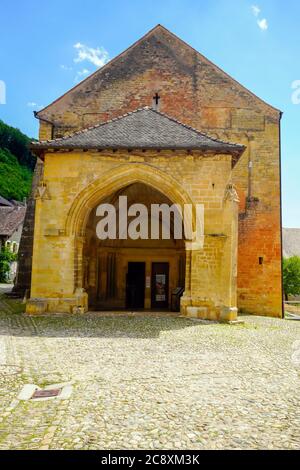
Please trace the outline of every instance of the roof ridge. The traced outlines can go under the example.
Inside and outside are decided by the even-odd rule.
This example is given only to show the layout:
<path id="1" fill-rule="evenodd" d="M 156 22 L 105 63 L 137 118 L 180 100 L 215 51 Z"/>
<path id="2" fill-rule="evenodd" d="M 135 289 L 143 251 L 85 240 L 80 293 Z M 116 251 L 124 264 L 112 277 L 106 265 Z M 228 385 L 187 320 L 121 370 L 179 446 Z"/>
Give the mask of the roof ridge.
<path id="1" fill-rule="evenodd" d="M 148 106 L 145 106 L 128 112 L 114 118 L 108 120 L 80 130 L 64 136 L 59 138 L 40 141 L 33 141 L 32 144 L 33 146 L 43 144 L 58 142 L 64 141 L 72 137 L 77 135 L 81 135 L 87 132 L 108 124 L 114 122 L 118 121 L 126 117 L 139 112 L 147 110 L 155 113 L 166 118 L 171 121 L 184 127 L 196 133 L 196 134 L 209 139 L 217 143 L 221 143 L 226 145 L 243 147 L 243 145 L 232 142 L 230 142 L 215 138 L 189 125 L 182 122 L 171 116 L 152 107 Z"/>
<path id="2" fill-rule="evenodd" d="M 36 145 L 47 143 L 57 142 L 65 140 L 76 135 L 80 135 L 87 132 L 88 131 L 96 129 L 102 126 L 119 120 L 125 117 L 143 110 L 149 109 L 153 109 L 148 106 L 146 106 L 141 108 L 137 108 L 136 110 L 125 113 L 124 114 L 108 120 L 83 129 L 79 130 L 67 135 L 55 139 L 51 139 L 40 141 L 32 141 L 31 144 Z"/>
<path id="3" fill-rule="evenodd" d="M 233 77 L 219 66 L 212 61 L 208 58 L 201 52 L 187 42 L 179 36 L 164 26 L 159 24 L 156 26 L 160 27 L 168 33 L 174 38 L 178 40 L 183 44 L 194 51 L 197 55 L 201 57 L 215 69 L 224 75 L 231 80 L 240 88 L 247 92 L 262 103 L 265 106 L 272 109 L 272 110 L 278 112 L 281 116 L 283 113 L 281 110 L 270 104 L 268 102 L 261 98 L 255 93 L 251 91 L 251 90 L 241 83 L 237 79 Z M 151 30 L 149 33 L 153 31 Z"/>
<path id="4" fill-rule="evenodd" d="M 217 65 L 209 59 L 201 52 L 184 40 L 179 36 L 161 24 L 157 24 L 141 37 L 135 41 L 124 50 L 118 54 L 101 67 L 96 69 L 95 71 L 80 82 L 68 90 L 56 99 L 40 110 L 35 112 L 35 117 L 42 120 L 45 118 L 41 117 L 38 115 L 60 100 L 65 96 L 84 83 L 96 74 L 111 66 L 116 61 L 157 30 L 161 29 L 175 39 L 181 42 L 186 47 L 187 47 L 193 51 L 216 70 L 228 79 L 234 82 L 237 87 L 243 90 L 259 101 L 262 105 L 282 115 L 282 111 L 270 104 L 248 88 L 222 69 L 221 67 Z"/>
<path id="5" fill-rule="evenodd" d="M 153 108 L 149 108 L 153 111 L 163 116 L 176 123 L 181 125 L 186 128 L 195 132 L 200 135 L 210 139 L 215 142 L 220 143 L 222 143 L 228 145 L 234 145 L 243 147 L 243 145 L 236 143 L 230 142 L 215 138 L 206 133 L 203 132 L 198 129 L 195 128 L 176 119 L 177 118 L 172 117 L 167 114 Z"/>
<path id="6" fill-rule="evenodd" d="M 39 114 L 57 102 L 61 99 L 66 95 L 81 85 L 92 77 L 97 73 L 109 67 L 113 63 L 124 55 L 133 48 L 139 43 L 153 33 L 157 29 L 161 28 L 167 31 L 169 30 L 160 24 L 157 24 L 147 32 L 141 37 L 128 46 L 125 50 L 122 51 L 114 57 L 101 67 L 97 68 L 96 70 L 81 81 L 75 85 L 53 101 L 43 108 L 36 112 L 35 116 L 39 119 L 43 119 L 44 118 L 39 118 Z"/>

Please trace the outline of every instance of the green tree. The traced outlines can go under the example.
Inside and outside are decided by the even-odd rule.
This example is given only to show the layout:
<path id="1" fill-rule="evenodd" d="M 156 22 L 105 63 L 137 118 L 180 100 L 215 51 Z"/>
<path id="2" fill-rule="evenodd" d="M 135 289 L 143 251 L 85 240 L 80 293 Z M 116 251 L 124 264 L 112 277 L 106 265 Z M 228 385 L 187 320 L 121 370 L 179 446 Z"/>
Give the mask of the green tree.
<path id="1" fill-rule="evenodd" d="M 16 260 L 16 254 L 11 252 L 9 249 L 3 246 L 1 249 L 0 254 L 0 282 L 7 282 L 9 272 L 10 268 L 10 263 Z"/>
<path id="2" fill-rule="evenodd" d="M 29 195 L 31 187 L 32 175 L 32 171 L 26 166 L 20 165 L 17 159 L 9 150 L 0 148 L 0 195 L 7 199 L 14 199 L 20 201 Z"/>
<path id="3" fill-rule="evenodd" d="M 291 257 L 283 259 L 283 285 L 285 300 L 288 300 L 288 295 L 300 295 L 300 257 L 296 256 Z"/>
<path id="4" fill-rule="evenodd" d="M 30 194 L 32 175 L 36 159 L 30 151 L 29 146 L 31 139 L 21 132 L 19 129 L 9 126 L 0 119 L 0 195 L 8 199 L 13 199 L 21 201 Z"/>
<path id="5" fill-rule="evenodd" d="M 29 168 L 32 170 L 34 169 L 36 159 L 30 151 L 29 146 L 31 139 L 20 131 L 19 129 L 9 126 L 0 119 L 0 148 L 6 149 L 15 156 L 20 164 Z"/>

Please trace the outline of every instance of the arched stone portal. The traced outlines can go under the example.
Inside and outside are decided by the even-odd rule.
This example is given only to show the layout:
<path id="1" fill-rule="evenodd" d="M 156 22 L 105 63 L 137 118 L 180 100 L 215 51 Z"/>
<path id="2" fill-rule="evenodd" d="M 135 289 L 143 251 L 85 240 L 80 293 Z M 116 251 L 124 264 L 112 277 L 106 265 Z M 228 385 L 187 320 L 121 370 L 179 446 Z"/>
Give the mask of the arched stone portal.
<path id="1" fill-rule="evenodd" d="M 87 252 L 86 228 L 91 218 L 95 218 L 95 208 L 99 203 L 111 201 L 113 195 L 122 194 L 128 188 L 138 185 L 152 189 L 152 194 L 147 202 L 137 198 L 131 202 L 147 203 L 148 208 L 152 198 L 157 203 L 176 204 L 185 209 L 190 215 L 193 232 L 195 228 L 195 214 L 191 209 L 193 205 L 193 200 L 176 179 L 148 164 L 132 163 L 118 166 L 90 184 L 74 199 L 66 220 L 65 233 L 74 239 L 74 287 L 76 292 L 90 293 L 90 301 L 86 299 L 83 304 L 95 307 L 103 308 L 126 307 L 126 292 L 124 292 L 124 272 L 119 274 L 120 280 L 120 286 L 115 287 L 116 291 L 111 289 L 108 280 L 103 279 L 108 276 L 110 285 L 117 280 L 114 276 L 110 278 L 110 272 L 102 268 L 102 284 L 99 278 L 101 271 L 99 257 L 93 261 L 90 276 L 88 276 L 86 267 L 90 257 Z M 128 266 L 130 256 L 128 250 L 131 250 L 133 261 L 146 263 L 145 270 L 145 308 L 153 307 L 154 303 L 151 299 L 152 294 L 152 263 L 169 263 L 168 301 L 167 305 L 170 306 L 171 294 L 172 289 L 176 287 L 184 287 L 190 291 L 190 286 L 184 286 L 185 256 L 184 242 L 178 240 L 176 246 L 172 240 L 167 244 L 161 240 L 156 245 L 152 239 L 145 244 L 140 240 L 135 242 L 133 246 L 121 247 L 115 242 L 113 246 L 106 250 L 98 244 L 98 250 L 102 263 L 110 263 L 105 257 L 101 257 L 100 252 L 106 251 L 106 255 L 114 253 L 118 250 L 123 252 L 127 250 L 127 261 L 123 261 Z M 147 250 L 148 254 L 143 262 L 137 253 L 142 247 Z M 93 289 L 88 286 L 90 282 L 95 285 Z M 155 253 L 149 254 L 155 248 Z"/>
<path id="2" fill-rule="evenodd" d="M 83 189 L 75 198 L 66 218 L 65 231 L 67 235 L 80 235 L 85 226 L 90 213 L 97 203 L 109 196 L 113 193 L 133 183 L 143 183 L 152 187 L 167 196 L 169 200 L 181 205 L 193 205 L 193 201 L 190 195 L 178 180 L 167 173 L 162 171 L 156 166 L 137 162 L 133 163 L 119 165 L 111 170 L 106 172 Z M 193 229 L 195 226 L 195 217 L 193 217 Z"/>
<path id="3" fill-rule="evenodd" d="M 174 213 L 170 213 L 170 224 L 164 226 L 166 236 L 170 234 L 169 238 L 162 239 L 162 227 L 160 226 L 159 239 L 151 239 L 151 224 L 161 224 L 162 220 L 151 214 L 152 205 L 165 205 L 172 208 L 173 203 L 163 194 L 152 187 L 143 183 L 137 182 L 124 187 L 102 200 L 100 204 L 109 204 L 115 209 L 116 239 L 100 240 L 97 235 L 97 225 L 101 219 L 96 214 L 98 205 L 91 211 L 83 234 L 84 242 L 82 247 L 82 286 L 88 295 L 89 309 L 118 309 L 122 308 L 137 309 L 143 308 L 150 309 L 169 309 L 171 305 L 171 293 L 176 288 L 184 289 L 185 271 L 185 249 L 183 226 L 175 228 L 183 234 L 181 239 L 174 238 Z M 138 227 L 138 231 L 142 230 L 142 238 L 134 239 L 127 236 L 128 228 L 135 217 L 127 217 L 127 209 L 135 204 L 142 204 L 147 217 L 140 216 L 141 223 Z M 120 201 L 123 206 L 119 207 Z"/>
<path id="4" fill-rule="evenodd" d="M 244 150 L 243 146 L 217 141 L 152 110 L 147 108 L 69 137 L 39 144 L 39 154 L 44 160 L 44 176 L 37 191 L 31 296 L 26 305 L 26 313 L 55 312 L 85 312 L 90 307 L 117 308 L 132 305 L 133 291 L 142 290 L 147 292 L 137 305 L 147 307 L 170 307 L 170 294 L 173 287 L 186 287 L 179 306 L 183 315 L 212 319 L 230 320 L 236 318 L 236 265 L 238 206 L 231 180 L 232 168 Z M 192 227 L 185 240 L 142 240 L 102 243 L 95 241 L 95 209 L 99 203 L 115 201 L 120 194 L 128 194 L 132 202 L 166 202 L 179 205 L 189 217 Z M 204 210 L 204 234 L 201 240 L 196 236 L 199 218 L 194 209 L 200 205 Z M 152 299 L 151 290 L 156 283 L 159 291 L 155 303 Z M 136 285 L 137 278 L 143 278 L 146 286 Z M 161 285 L 165 283 L 165 298 L 161 292 Z M 157 274 L 156 282 L 152 273 Z M 130 282 L 126 282 L 126 274 Z"/>

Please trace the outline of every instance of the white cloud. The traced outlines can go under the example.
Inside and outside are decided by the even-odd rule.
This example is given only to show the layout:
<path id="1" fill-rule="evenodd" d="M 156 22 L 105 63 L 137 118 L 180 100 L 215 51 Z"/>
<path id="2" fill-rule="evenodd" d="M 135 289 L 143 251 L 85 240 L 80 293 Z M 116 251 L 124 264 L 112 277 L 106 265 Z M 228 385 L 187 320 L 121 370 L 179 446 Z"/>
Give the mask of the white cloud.
<path id="1" fill-rule="evenodd" d="M 259 7 L 256 5 L 252 5 L 251 8 L 254 15 L 255 16 L 257 17 L 261 11 Z"/>
<path id="2" fill-rule="evenodd" d="M 5 105 L 6 103 L 6 85 L 4 81 L 2 80 L 0 80 L 0 105 Z"/>
<path id="3" fill-rule="evenodd" d="M 262 31 L 264 31 L 268 29 L 268 23 L 266 19 L 264 18 L 265 19 L 257 20 L 257 23 L 259 27 Z"/>
<path id="4" fill-rule="evenodd" d="M 72 46 L 76 50 L 76 55 L 73 60 L 76 65 L 72 66 L 64 64 L 62 64 L 59 66 L 61 70 L 68 71 L 74 71 L 74 82 L 76 83 L 83 79 L 86 75 L 90 74 L 94 70 L 90 70 L 86 67 L 83 67 L 83 65 L 87 65 L 89 63 L 97 67 L 101 67 L 106 64 L 109 60 L 109 55 L 107 51 L 102 47 L 98 47 L 94 48 L 86 46 L 80 42 L 78 42 Z M 82 68 L 79 70 L 80 65 L 76 64 L 82 64 Z M 85 62 L 87 63 L 83 64 Z"/>
<path id="5" fill-rule="evenodd" d="M 37 109 L 40 109 L 44 107 L 44 105 L 40 105 L 37 103 L 33 101 L 29 101 L 31 102 L 27 102 L 27 106 L 29 107 L 33 107 Z"/>
<path id="6" fill-rule="evenodd" d="M 73 59 L 75 63 L 79 63 L 85 61 L 89 62 L 97 67 L 101 67 L 106 64 L 109 60 L 109 55 L 107 51 L 102 47 L 92 48 L 85 45 L 79 42 L 73 45 L 77 52 L 77 56 Z"/>
<path id="7" fill-rule="evenodd" d="M 268 23 L 266 18 L 258 19 L 259 16 L 261 12 L 261 10 L 259 6 L 253 4 L 252 6 L 251 4 L 251 9 L 254 16 L 258 18 L 257 21 L 257 24 L 259 28 L 263 31 L 266 31 L 268 28 Z"/>
<path id="8" fill-rule="evenodd" d="M 71 71 L 72 69 L 73 68 L 66 65 L 62 64 L 61 66 L 60 64 L 60 68 L 64 70 Z"/>
<path id="9" fill-rule="evenodd" d="M 300 80 L 294 80 L 292 83 L 291 87 L 295 90 L 292 95 L 292 103 L 296 105 L 300 105 Z"/>
<path id="10" fill-rule="evenodd" d="M 91 71 L 86 68 L 83 69 L 78 71 L 77 72 L 75 76 L 75 80 L 73 81 L 77 82 L 83 78 L 84 76 L 89 74 L 90 72 Z"/>
<path id="11" fill-rule="evenodd" d="M 79 76 L 83 76 L 88 74 L 91 72 L 87 69 L 86 68 L 82 69 L 83 70 L 77 72 L 77 73 Z"/>

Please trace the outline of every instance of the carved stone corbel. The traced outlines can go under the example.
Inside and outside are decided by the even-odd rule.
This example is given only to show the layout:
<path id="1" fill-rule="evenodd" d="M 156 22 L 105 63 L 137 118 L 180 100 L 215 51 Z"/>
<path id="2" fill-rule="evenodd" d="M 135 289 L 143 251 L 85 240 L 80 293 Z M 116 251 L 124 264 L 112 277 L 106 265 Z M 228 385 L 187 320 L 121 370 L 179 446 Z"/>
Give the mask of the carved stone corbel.
<path id="1" fill-rule="evenodd" d="M 226 187 L 224 197 L 224 202 L 226 202 L 228 200 L 234 202 L 239 203 L 240 199 L 239 201 L 238 193 L 237 193 L 235 185 L 233 183 L 229 183 Z"/>

